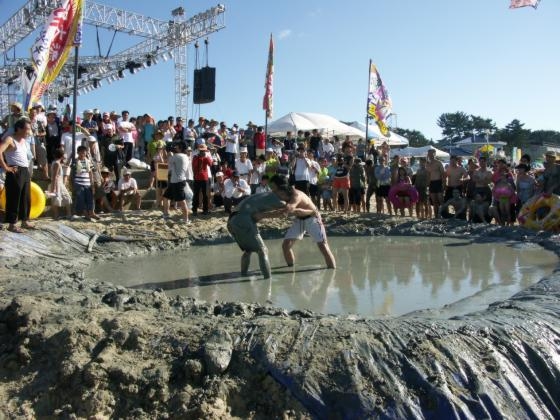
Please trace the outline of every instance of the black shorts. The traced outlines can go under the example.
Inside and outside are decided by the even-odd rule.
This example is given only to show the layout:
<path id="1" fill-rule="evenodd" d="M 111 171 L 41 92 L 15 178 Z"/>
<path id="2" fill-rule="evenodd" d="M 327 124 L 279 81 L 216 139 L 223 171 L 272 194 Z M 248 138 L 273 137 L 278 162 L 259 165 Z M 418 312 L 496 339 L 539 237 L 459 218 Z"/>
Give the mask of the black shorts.
<path id="1" fill-rule="evenodd" d="M 389 193 L 390 187 L 389 185 L 379 185 L 377 189 L 376 196 L 381 197 L 387 198 Z"/>
<path id="2" fill-rule="evenodd" d="M 349 193 L 349 203 L 352 204 L 360 204 L 361 202 L 362 193 L 362 189 L 360 188 L 350 188 Z"/>
<path id="3" fill-rule="evenodd" d="M 163 196 L 168 199 L 173 201 L 178 202 L 182 201 L 186 199 L 185 191 L 186 181 L 182 181 L 177 183 L 170 183 Z"/>
<path id="4" fill-rule="evenodd" d="M 317 197 L 320 195 L 320 191 L 318 185 L 314 184 L 309 184 L 309 193 L 310 197 Z"/>
<path id="5" fill-rule="evenodd" d="M 443 191 L 443 185 L 442 180 L 432 180 L 434 181 L 430 181 L 429 188 L 429 193 L 431 194 L 435 194 L 442 193 Z"/>

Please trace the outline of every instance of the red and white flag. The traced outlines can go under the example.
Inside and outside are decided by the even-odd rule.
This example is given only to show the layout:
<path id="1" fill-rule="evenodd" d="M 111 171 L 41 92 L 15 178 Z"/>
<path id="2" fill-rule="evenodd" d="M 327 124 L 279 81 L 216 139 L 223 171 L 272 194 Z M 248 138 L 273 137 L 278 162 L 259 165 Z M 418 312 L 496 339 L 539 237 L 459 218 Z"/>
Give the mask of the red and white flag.
<path id="1" fill-rule="evenodd" d="M 61 6 L 53 10 L 31 49 L 31 59 L 35 72 L 35 78 L 26 99 L 26 109 L 29 104 L 39 100 L 50 84 L 55 80 L 67 59 L 72 47 L 81 41 L 81 19 L 84 0 L 64 0 Z"/>
<path id="2" fill-rule="evenodd" d="M 263 100 L 263 109 L 266 110 L 266 118 L 272 118 L 273 112 L 273 77 L 274 73 L 273 58 L 274 46 L 272 34 L 270 36 L 269 51 L 265 84 L 265 94 Z"/>
<path id="3" fill-rule="evenodd" d="M 530 6 L 536 9 L 540 1 L 541 0 L 511 0 L 510 6 L 510 10 L 511 9 L 523 7 Z"/>

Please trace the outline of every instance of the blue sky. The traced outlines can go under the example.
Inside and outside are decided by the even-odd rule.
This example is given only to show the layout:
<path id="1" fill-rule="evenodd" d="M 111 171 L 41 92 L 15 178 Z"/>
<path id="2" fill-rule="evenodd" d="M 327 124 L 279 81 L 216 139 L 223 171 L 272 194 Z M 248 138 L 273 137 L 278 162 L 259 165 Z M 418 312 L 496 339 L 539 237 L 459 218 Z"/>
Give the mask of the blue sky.
<path id="1" fill-rule="evenodd" d="M 392 122 L 403 128 L 420 130 L 427 138 L 441 139 L 441 131 L 435 122 L 442 113 L 460 111 L 493 119 L 500 128 L 517 118 L 531 130 L 548 129 L 560 131 L 560 57 L 558 46 L 560 39 L 560 1 L 542 0 L 538 9 L 526 8 L 509 10 L 509 0 L 347 0 L 223 0 L 226 10 L 226 28 L 209 37 L 209 65 L 217 68 L 216 99 L 214 103 L 193 107 L 189 100 L 189 117 L 202 115 L 232 124 L 236 122 L 243 126 L 249 120 L 264 125 L 262 105 L 269 36 L 273 34 L 275 42 L 274 119 L 292 111 L 326 113 L 344 121 L 365 119 L 369 58 L 376 64 L 393 100 L 393 111 L 398 115 Z M 174 114 L 174 68 L 169 60 L 102 88 L 78 98 L 78 110 L 95 107 L 108 111 L 127 109 L 133 114 L 150 113 L 160 119 Z M 189 17 L 219 3 L 205 0 L 114 1 L 106 0 L 100 2 L 166 20 L 171 19 L 170 11 L 181 4 Z M 0 0 L 0 19 L 3 23 L 22 5 L 22 1 Z M 92 55 L 97 52 L 94 28 L 88 27 L 81 54 Z M 112 52 L 124 49 L 140 39 L 117 33 Z M 101 31 L 101 50 L 107 52 L 112 33 Z M 194 48 L 189 45 L 188 52 L 190 80 L 194 63 Z M 23 42 L 16 49 L 16 56 L 28 54 Z M 201 48 L 201 61 L 206 62 Z"/>

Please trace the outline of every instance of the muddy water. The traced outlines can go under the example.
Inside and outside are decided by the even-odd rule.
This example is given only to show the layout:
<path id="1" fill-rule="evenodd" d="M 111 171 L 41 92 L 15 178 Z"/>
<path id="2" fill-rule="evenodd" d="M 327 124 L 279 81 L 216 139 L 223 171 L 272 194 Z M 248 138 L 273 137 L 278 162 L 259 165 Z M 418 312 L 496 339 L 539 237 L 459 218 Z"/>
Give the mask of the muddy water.
<path id="1" fill-rule="evenodd" d="M 456 302 L 457 314 L 478 310 L 497 300 L 506 298 L 534 283 L 552 272 L 558 261 L 555 255 L 535 245 L 498 243 L 472 243 L 464 241 L 439 238 L 396 237 L 346 238 L 333 237 L 329 240 L 338 265 L 336 270 L 324 269 L 322 257 L 315 245 L 307 238 L 295 245 L 296 263 L 294 268 L 286 267 L 283 260 L 280 240 L 265 241 L 269 249 L 273 275 L 271 280 L 263 280 L 258 270 L 256 254 L 252 258 L 250 275 L 244 277 L 239 274 L 240 252 L 235 244 L 196 247 L 177 253 L 138 257 L 94 266 L 86 275 L 92 279 L 109 281 L 129 287 L 163 289 L 170 295 L 180 294 L 212 302 L 218 300 L 266 303 L 290 309 L 309 309 L 320 313 L 359 314 L 364 316 L 385 315 L 399 315 L 417 310 L 440 307 Z"/>

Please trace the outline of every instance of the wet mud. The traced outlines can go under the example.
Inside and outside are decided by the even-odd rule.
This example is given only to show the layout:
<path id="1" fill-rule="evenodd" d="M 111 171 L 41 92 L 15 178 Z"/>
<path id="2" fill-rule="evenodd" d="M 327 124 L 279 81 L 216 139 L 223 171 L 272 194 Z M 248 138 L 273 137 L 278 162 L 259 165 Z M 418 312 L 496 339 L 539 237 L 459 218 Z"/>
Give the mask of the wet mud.
<path id="1" fill-rule="evenodd" d="M 166 293 L 162 290 L 137 290 L 89 280 L 83 275 L 90 265 L 130 256 L 230 241 L 223 220 L 214 218 L 188 228 L 168 226 L 159 236 L 115 221 L 106 225 L 41 223 L 41 229 L 22 236 L 0 231 L 0 418 L 249 418 L 560 418 L 560 279 L 558 271 L 510 298 L 490 304 L 487 309 L 459 316 L 445 316 L 449 308 L 419 311 L 395 318 L 364 318 L 356 316 L 333 316 L 240 302 L 205 302 Z M 325 219 L 330 235 L 391 235 L 444 236 L 475 241 L 514 241 L 519 244 L 536 243 L 560 255 L 560 236 L 514 228 L 364 215 L 341 218 L 326 214 Z M 261 229 L 266 238 L 280 238 L 287 222 L 271 221 Z"/>

